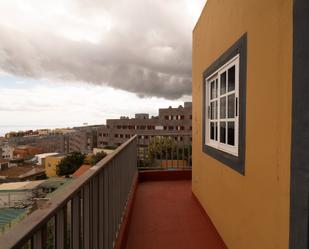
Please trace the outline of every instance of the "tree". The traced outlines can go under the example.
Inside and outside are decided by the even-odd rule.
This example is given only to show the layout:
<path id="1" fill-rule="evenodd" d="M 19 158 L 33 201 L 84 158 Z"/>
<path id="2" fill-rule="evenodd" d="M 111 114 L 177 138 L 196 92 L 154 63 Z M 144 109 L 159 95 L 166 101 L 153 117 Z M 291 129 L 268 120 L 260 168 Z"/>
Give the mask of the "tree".
<path id="1" fill-rule="evenodd" d="M 57 175 L 61 176 L 65 175 L 69 175 L 73 173 L 84 163 L 85 155 L 79 152 L 73 152 L 65 157 L 61 160 L 57 167 Z"/>
<path id="2" fill-rule="evenodd" d="M 107 154 L 103 151 L 99 152 L 96 154 L 92 156 L 91 161 L 91 165 L 95 165 L 96 164 L 104 158 L 105 158 Z"/>

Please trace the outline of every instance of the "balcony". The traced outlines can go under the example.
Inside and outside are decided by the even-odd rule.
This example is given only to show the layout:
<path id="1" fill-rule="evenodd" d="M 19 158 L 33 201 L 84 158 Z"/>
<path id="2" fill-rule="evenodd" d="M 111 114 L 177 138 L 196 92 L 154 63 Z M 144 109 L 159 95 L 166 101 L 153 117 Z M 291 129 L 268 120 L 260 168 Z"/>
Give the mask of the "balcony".
<path id="1" fill-rule="evenodd" d="M 196 249 L 200 248 L 225 249 L 226 247 L 207 215 L 200 206 L 191 191 L 191 170 L 189 166 L 191 161 L 190 150 L 185 151 L 185 145 L 181 143 L 175 143 L 171 149 L 165 147 L 165 152 L 160 155 L 151 153 L 150 147 L 142 146 L 142 151 L 135 136 L 109 155 L 79 178 L 56 192 L 54 196 L 42 206 L 16 225 L 0 238 L 0 248 L 6 249 L 13 248 L 68 248 L 77 249 L 81 248 L 128 249 L 177 248 Z M 153 170 L 145 161 L 157 164 L 157 169 Z M 136 166 L 142 162 L 142 170 Z M 186 165 L 178 162 L 186 161 Z M 166 161 L 165 165 L 161 161 Z"/>

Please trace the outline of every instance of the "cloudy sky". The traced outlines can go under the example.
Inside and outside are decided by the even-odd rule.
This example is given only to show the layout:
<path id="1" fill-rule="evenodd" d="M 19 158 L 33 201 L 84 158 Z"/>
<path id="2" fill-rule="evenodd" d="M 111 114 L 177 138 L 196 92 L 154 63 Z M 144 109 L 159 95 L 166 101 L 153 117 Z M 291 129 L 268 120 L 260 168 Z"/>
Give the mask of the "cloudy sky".
<path id="1" fill-rule="evenodd" d="M 59 127 L 80 125 L 86 122 L 90 124 L 104 123 L 106 118 L 114 118 L 123 115 L 131 116 L 136 112 L 147 112 L 156 116 L 158 107 L 176 106 L 191 98 L 191 33 L 206 0 L 39 0 L 0 0 L 0 134 L 10 129 L 16 130 L 22 127 Z"/>

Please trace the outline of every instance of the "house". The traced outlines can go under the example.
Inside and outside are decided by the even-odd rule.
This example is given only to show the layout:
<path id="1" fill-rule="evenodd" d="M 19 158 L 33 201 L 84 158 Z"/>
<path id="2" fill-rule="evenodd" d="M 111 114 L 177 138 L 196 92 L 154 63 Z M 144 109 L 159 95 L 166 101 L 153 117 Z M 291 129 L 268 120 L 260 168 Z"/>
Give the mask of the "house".
<path id="1" fill-rule="evenodd" d="M 308 148 L 309 134 L 308 130 L 309 124 L 309 69 L 309 37 L 308 33 L 309 21 L 309 2 L 302 0 L 252 0 L 208 0 L 193 32 L 193 69 L 192 73 L 193 111 L 193 171 L 192 186 L 193 192 L 209 215 L 229 249 L 260 249 L 264 248 L 285 249 L 305 249 L 308 245 L 308 231 L 309 157 Z"/>
<path id="2" fill-rule="evenodd" d="M 3 143 L 1 147 L 2 153 L 2 158 L 5 159 L 13 159 L 13 155 L 14 147 L 11 146 L 7 143 Z"/>
<path id="3" fill-rule="evenodd" d="M 53 155 L 45 157 L 45 172 L 47 177 L 52 177 L 57 176 L 57 167 L 60 162 L 64 157 L 64 155 L 62 154 L 56 154 L 58 155 Z"/>
<path id="4" fill-rule="evenodd" d="M 44 167 L 45 162 L 45 158 L 49 156 L 52 156 L 60 154 L 58 153 L 44 153 L 40 154 L 34 155 L 36 156 L 32 159 L 35 161 L 37 165 L 43 165 Z"/>
<path id="5" fill-rule="evenodd" d="M 26 145 L 24 146 L 19 146 L 14 149 L 13 153 L 13 157 L 16 158 L 22 159 L 26 159 L 42 152 L 42 149 L 35 147 Z"/>
<path id="6" fill-rule="evenodd" d="M 34 181 L 16 182 L 6 183 L 0 184 L 0 208 L 9 208 L 18 207 L 22 206 L 22 207 L 26 206 L 31 203 L 32 199 L 32 198 L 39 197 L 41 193 L 41 189 L 40 185 L 46 180 L 40 180 L 38 181 Z"/>
<path id="7" fill-rule="evenodd" d="M 0 160 L 0 171 L 5 170 L 9 168 L 9 161 L 1 159 Z"/>

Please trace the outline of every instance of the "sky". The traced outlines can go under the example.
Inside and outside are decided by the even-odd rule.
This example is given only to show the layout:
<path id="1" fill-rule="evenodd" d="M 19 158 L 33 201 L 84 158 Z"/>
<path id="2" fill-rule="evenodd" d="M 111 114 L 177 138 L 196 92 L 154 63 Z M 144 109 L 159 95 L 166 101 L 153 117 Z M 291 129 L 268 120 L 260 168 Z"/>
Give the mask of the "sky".
<path id="1" fill-rule="evenodd" d="M 191 100 L 191 37 L 192 31 L 206 0 L 47 0 L 0 0 L 0 135 L 10 130 L 18 130 L 32 128 L 48 128 L 78 126 L 84 123 L 93 124 L 103 124 L 107 118 L 117 118 L 121 116 L 132 116 L 138 112 L 146 112 L 156 116 L 159 108 L 179 105 Z"/>

